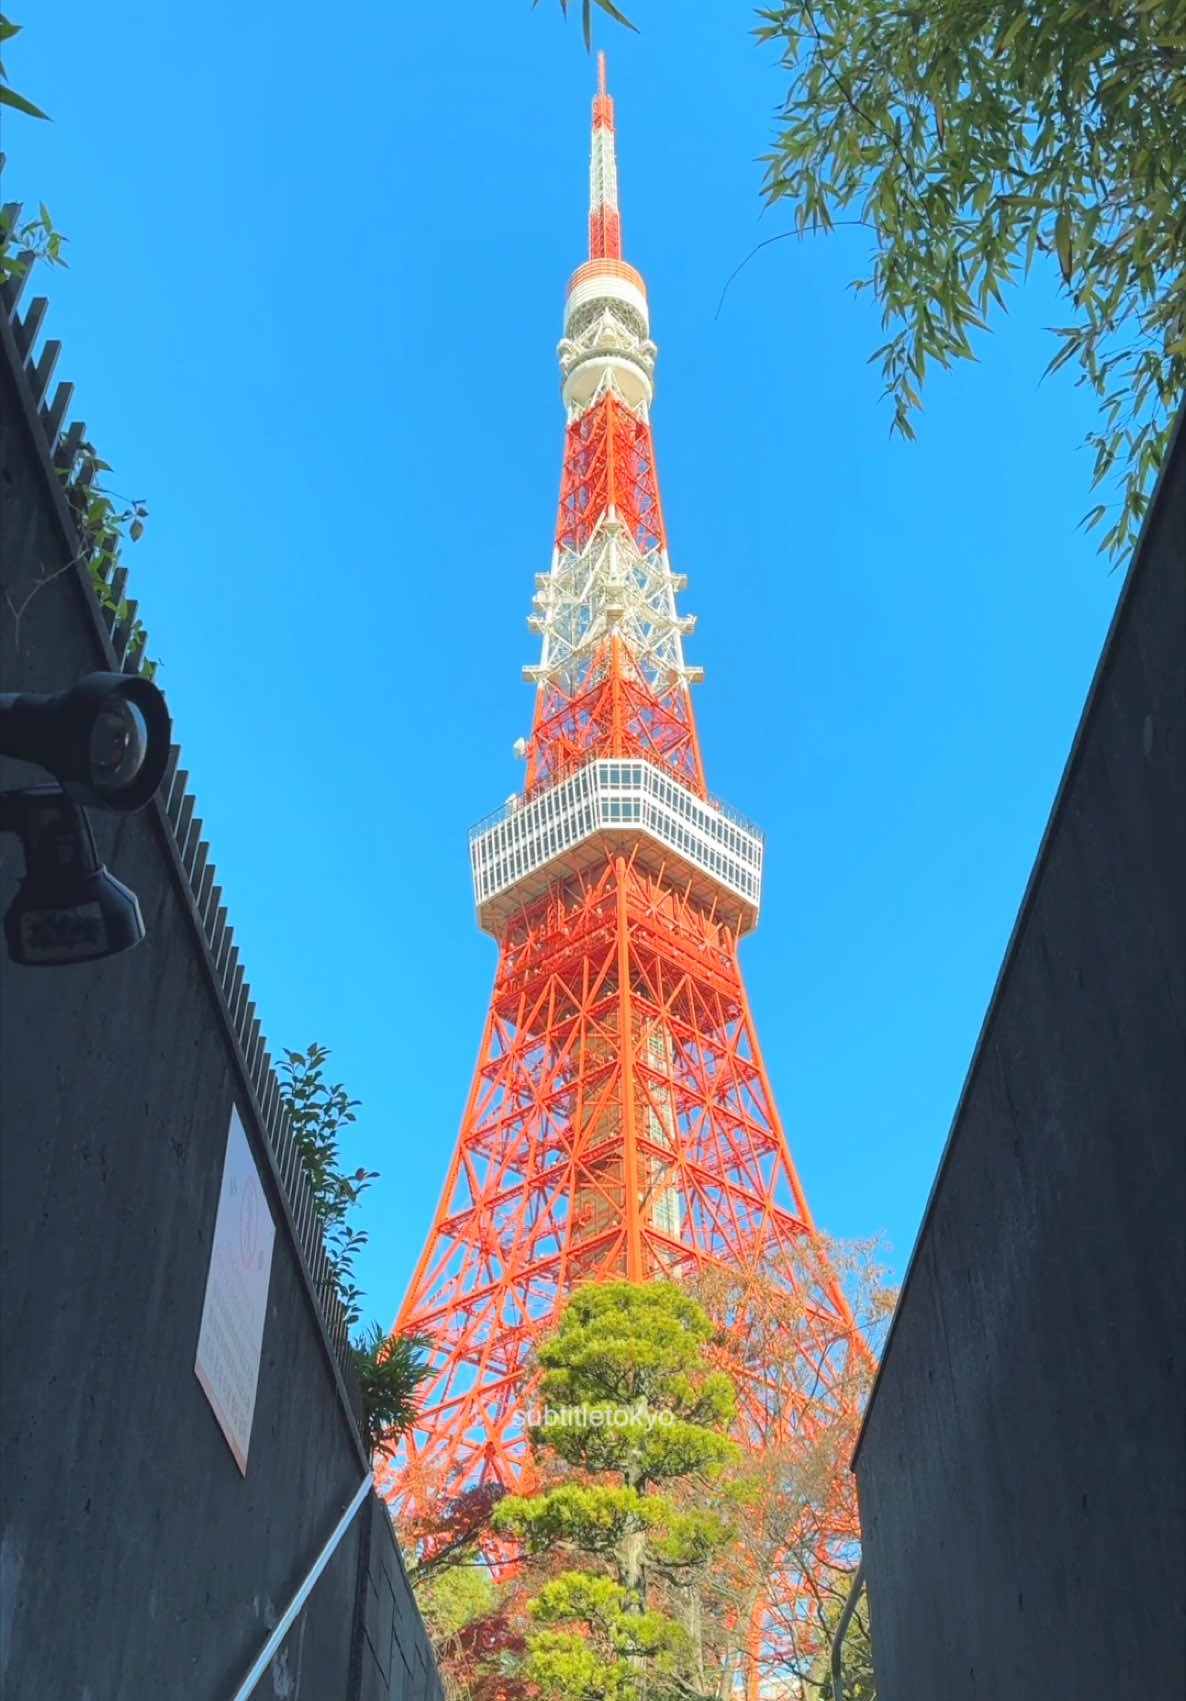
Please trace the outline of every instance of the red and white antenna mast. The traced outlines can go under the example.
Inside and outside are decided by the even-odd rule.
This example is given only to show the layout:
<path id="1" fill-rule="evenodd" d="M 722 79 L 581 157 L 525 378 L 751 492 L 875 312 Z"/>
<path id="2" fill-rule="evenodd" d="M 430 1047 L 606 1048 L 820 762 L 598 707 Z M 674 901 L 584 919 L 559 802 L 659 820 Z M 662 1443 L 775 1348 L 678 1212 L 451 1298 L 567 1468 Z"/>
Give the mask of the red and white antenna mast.
<path id="1" fill-rule="evenodd" d="M 606 88 L 606 60 L 604 52 L 598 52 L 598 91 L 593 104 L 593 135 L 590 177 L 590 221 L 589 254 L 591 259 L 620 259 L 622 254 L 614 127 L 613 102 Z"/>
<path id="2" fill-rule="evenodd" d="M 599 58 L 599 90 L 593 102 L 590 190 L 590 256 L 568 282 L 563 338 L 558 349 L 568 429 L 555 547 L 550 574 L 538 577 L 534 614 L 528 625 L 542 637 L 540 662 L 523 670 L 539 688 L 527 773 L 528 795 L 594 755 L 645 755 L 675 769 L 680 778 L 703 796 L 704 780 L 688 689 L 703 673 L 685 664 L 682 639 L 695 629 L 695 616 L 679 615 L 675 598 L 687 581 L 670 570 L 650 421 L 656 359 L 646 286 L 640 272 L 623 260 L 612 99 L 606 91 L 604 53 Z"/>

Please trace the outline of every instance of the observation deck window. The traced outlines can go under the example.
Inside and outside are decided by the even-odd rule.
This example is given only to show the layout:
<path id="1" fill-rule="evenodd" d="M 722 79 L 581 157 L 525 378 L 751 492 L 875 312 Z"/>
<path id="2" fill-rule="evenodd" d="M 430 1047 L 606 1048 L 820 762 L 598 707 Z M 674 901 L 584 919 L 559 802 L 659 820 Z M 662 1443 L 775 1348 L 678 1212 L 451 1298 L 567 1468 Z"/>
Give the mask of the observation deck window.
<path id="1" fill-rule="evenodd" d="M 760 901 L 764 836 L 743 818 L 714 800 L 705 800 L 651 762 L 596 759 L 532 799 L 517 797 L 471 831 L 471 859 L 478 910 L 605 829 L 634 828 L 676 853 L 691 872 L 699 872 L 755 913 Z"/>

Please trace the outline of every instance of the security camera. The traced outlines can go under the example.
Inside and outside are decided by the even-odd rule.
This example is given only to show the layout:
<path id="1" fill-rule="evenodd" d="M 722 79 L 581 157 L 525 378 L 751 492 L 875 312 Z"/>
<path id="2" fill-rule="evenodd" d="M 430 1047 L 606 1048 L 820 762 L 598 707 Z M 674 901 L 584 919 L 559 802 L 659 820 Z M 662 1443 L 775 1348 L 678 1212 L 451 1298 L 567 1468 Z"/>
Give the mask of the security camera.
<path id="1" fill-rule="evenodd" d="M 26 875 L 3 923 L 10 960 L 25 966 L 42 966 L 89 961 L 122 952 L 140 942 L 146 936 L 137 898 L 100 863 L 87 813 L 58 786 L 48 785 L 0 794 L 0 831 L 14 831 L 21 839 L 25 856 Z"/>
<path id="2" fill-rule="evenodd" d="M 121 812 L 139 810 L 157 790 L 167 762 L 171 727 L 162 692 L 148 680 L 132 675 L 94 673 L 58 695 L 0 695 L 0 753 L 48 769 L 75 801 Z"/>
<path id="3" fill-rule="evenodd" d="M 167 762 L 172 725 L 161 692 L 148 681 L 134 676 L 94 673 L 60 695 L 0 695 L 0 753 L 47 768 L 61 783 L 0 793 L 0 830 L 20 837 L 25 857 L 25 878 L 3 922 L 10 959 L 24 966 L 46 966 L 91 961 L 126 950 L 143 940 L 145 931 L 136 896 L 100 863 L 85 805 L 126 813 L 143 807 L 157 790 Z"/>

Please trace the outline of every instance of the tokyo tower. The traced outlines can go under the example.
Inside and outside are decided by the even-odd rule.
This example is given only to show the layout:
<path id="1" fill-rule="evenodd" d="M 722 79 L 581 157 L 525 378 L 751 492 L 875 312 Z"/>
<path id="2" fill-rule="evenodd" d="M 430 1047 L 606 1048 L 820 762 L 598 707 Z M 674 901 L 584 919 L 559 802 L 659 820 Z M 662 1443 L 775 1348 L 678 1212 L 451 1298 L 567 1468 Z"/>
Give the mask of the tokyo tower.
<path id="1" fill-rule="evenodd" d="M 559 355 L 567 429 L 552 568 L 536 578 L 531 630 L 540 636 L 539 661 L 523 671 L 536 690 L 532 736 L 515 748 L 527 765 L 522 791 L 469 834 L 478 924 L 499 943 L 499 959 L 478 1061 L 441 1201 L 395 1328 L 429 1338 L 434 1347 L 418 1425 L 381 1470 L 390 1494 L 406 1503 L 519 1480 L 527 1453 L 525 1363 L 576 1285 L 597 1280 L 693 1280 L 707 1271 L 761 1271 L 801 1287 L 808 1269 L 804 1386 L 815 1400 L 839 1392 L 846 1363 L 865 1350 L 818 1238 L 777 1114 L 739 967 L 738 942 L 758 924 L 764 853 L 762 832 L 707 792 L 689 689 L 702 675 L 685 661 L 684 642 L 696 623 L 676 605 L 685 581 L 669 564 L 650 419 L 656 361 L 645 280 L 622 257 L 613 109 L 601 56 L 593 116 L 588 260 L 570 278 Z"/>

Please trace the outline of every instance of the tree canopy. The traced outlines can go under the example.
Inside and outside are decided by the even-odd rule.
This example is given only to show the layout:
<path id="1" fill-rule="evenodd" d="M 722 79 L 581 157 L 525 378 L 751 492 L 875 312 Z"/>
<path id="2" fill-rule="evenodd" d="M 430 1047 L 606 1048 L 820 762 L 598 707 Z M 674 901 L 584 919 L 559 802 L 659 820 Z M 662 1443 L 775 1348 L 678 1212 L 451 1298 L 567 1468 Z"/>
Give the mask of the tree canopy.
<path id="1" fill-rule="evenodd" d="M 897 430 L 909 436 L 928 364 L 973 357 L 972 338 L 1040 254 L 1057 266 L 1070 310 L 1048 371 L 1072 361 L 1101 402 L 1102 424 L 1090 434 L 1097 485 L 1118 468 L 1122 502 L 1102 546 L 1116 553 L 1133 540 L 1186 382 L 1186 0 L 907 0 L 873 8 L 863 0 L 788 0 L 760 12 L 760 39 L 778 44 L 791 79 L 775 147 L 767 159 L 767 197 L 791 204 L 798 229 L 829 228 L 852 208 L 875 236 L 870 271 L 857 287 L 872 289 L 891 337 L 878 351 Z M 1108 511 L 1100 502 L 1087 519 L 1097 525 Z"/>
<path id="2" fill-rule="evenodd" d="M 694 1300 L 673 1285 L 612 1283 L 576 1291 L 563 1313 L 557 1334 L 540 1349 L 541 1377 L 532 1433 L 533 1445 L 569 1468 L 552 1487 L 502 1500 L 493 1515 L 494 1530 L 521 1542 L 528 1555 L 563 1555 L 569 1567 L 552 1575 L 531 1598 L 524 1675 L 546 1696 L 571 1701 L 700 1696 L 707 1690 L 703 1637 L 695 1614 L 688 1612 L 696 1579 L 734 1538 L 734 1528 L 718 1508 L 697 1505 L 676 1490 L 692 1483 L 710 1484 L 740 1452 L 726 1432 L 736 1413 L 736 1395 L 728 1376 L 705 1365 L 704 1350 L 714 1327 Z"/>

